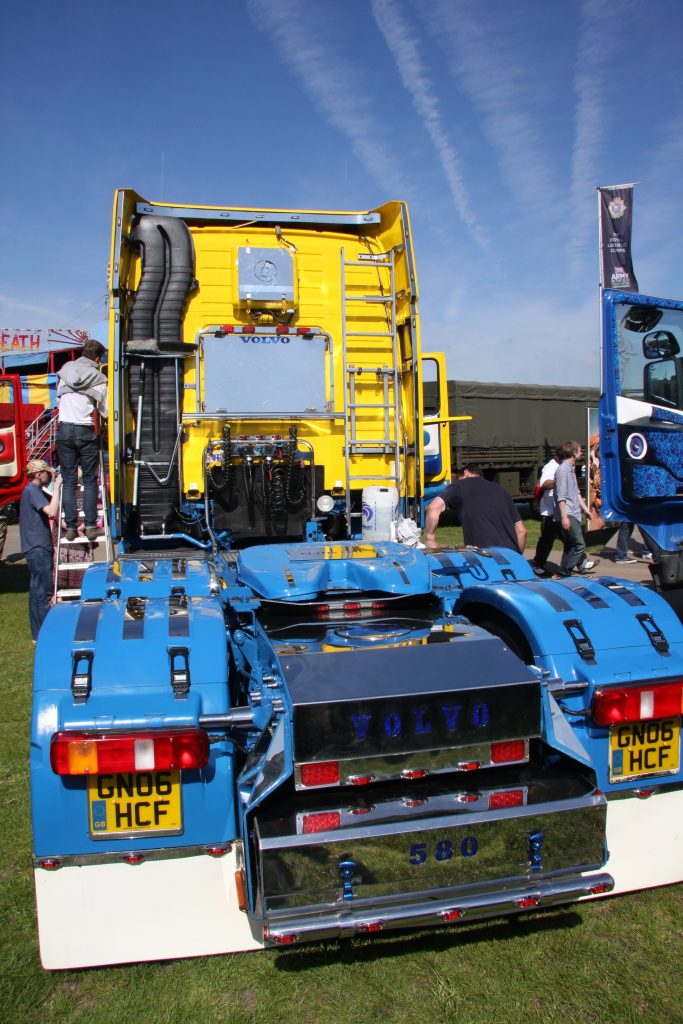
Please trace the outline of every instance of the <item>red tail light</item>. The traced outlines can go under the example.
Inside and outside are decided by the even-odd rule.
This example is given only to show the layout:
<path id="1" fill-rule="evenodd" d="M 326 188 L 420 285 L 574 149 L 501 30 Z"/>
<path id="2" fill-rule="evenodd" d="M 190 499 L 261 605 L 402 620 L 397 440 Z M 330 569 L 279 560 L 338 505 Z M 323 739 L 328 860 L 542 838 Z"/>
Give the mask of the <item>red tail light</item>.
<path id="1" fill-rule="evenodd" d="M 289 328 L 286 326 L 277 326 L 275 330 L 276 335 L 285 335 L 289 333 Z"/>
<path id="2" fill-rule="evenodd" d="M 524 790 L 519 789 L 514 790 L 500 791 L 489 793 L 488 804 L 489 809 L 502 809 L 524 805 Z"/>
<path id="3" fill-rule="evenodd" d="M 527 909 L 539 906 L 541 903 L 541 896 L 530 896 L 521 898 L 516 901 L 517 906 L 522 909 Z"/>
<path id="4" fill-rule="evenodd" d="M 357 786 L 363 786 L 371 784 L 375 778 L 372 774 L 359 775 L 349 776 L 347 781 L 350 785 Z"/>
<path id="5" fill-rule="evenodd" d="M 301 768 L 300 780 L 302 786 L 307 787 L 330 785 L 334 785 L 339 783 L 339 761 L 330 761 L 317 763 L 303 764 Z"/>
<path id="6" fill-rule="evenodd" d="M 145 860 L 144 854 L 130 852 L 122 855 L 121 860 L 133 866 L 137 865 L 141 863 Z"/>
<path id="7" fill-rule="evenodd" d="M 491 745 L 491 761 L 497 764 L 522 761 L 527 759 L 526 742 L 522 739 L 517 740 L 494 742 Z"/>
<path id="8" fill-rule="evenodd" d="M 235 328 L 234 329 L 234 325 L 221 325 L 220 330 L 225 333 L 233 333 Z"/>
<path id="9" fill-rule="evenodd" d="M 56 774 L 72 776 L 136 772 L 174 769 L 178 770 L 201 769 L 207 764 L 209 756 L 209 741 L 206 733 L 200 729 L 191 728 L 178 730 L 108 733 L 84 732 L 59 732 L 52 737 L 50 753 L 51 767 Z"/>
<path id="10" fill-rule="evenodd" d="M 383 929 L 383 924 L 381 921 L 362 923 L 358 925 L 358 930 L 363 933 L 377 933 Z"/>
<path id="11" fill-rule="evenodd" d="M 438 912 L 438 917 L 446 923 L 459 920 L 463 917 L 464 912 L 461 910 L 456 908 L 452 908 Z"/>
<path id="12" fill-rule="evenodd" d="M 333 812 L 323 812 L 303 815 L 302 822 L 302 828 L 303 834 L 312 834 L 337 829 L 341 827 L 341 815 L 338 810 Z"/>
<path id="13" fill-rule="evenodd" d="M 593 884 L 589 886 L 589 893 L 593 895 L 598 895 L 612 891 L 611 890 L 611 885 L 605 882 L 599 882 Z"/>
<path id="14" fill-rule="evenodd" d="M 298 941 L 299 937 L 298 933 L 284 933 L 275 935 L 271 935 L 267 927 L 264 927 L 264 941 L 272 943 L 281 946 L 294 944 Z"/>
<path id="15" fill-rule="evenodd" d="M 38 862 L 38 866 L 46 870 L 56 870 L 60 868 L 62 861 L 58 858 L 44 858 Z"/>
<path id="16" fill-rule="evenodd" d="M 683 707 L 683 681 L 674 683 L 658 683 L 629 687 L 618 687 L 596 690 L 592 702 L 591 711 L 594 722 L 601 726 L 663 718 L 680 715 Z"/>

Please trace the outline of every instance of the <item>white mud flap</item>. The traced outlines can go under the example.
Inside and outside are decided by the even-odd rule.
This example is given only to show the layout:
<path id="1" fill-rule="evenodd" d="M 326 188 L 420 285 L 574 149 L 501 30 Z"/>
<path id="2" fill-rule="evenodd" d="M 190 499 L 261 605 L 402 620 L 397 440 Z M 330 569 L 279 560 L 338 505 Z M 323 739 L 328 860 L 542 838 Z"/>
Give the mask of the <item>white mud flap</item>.
<path id="1" fill-rule="evenodd" d="M 683 790 L 654 792 L 649 798 L 634 797 L 608 801 L 606 833 L 609 857 L 605 867 L 614 878 L 615 886 L 612 895 L 676 883 L 683 880 Z"/>
<path id="2" fill-rule="evenodd" d="M 252 933 L 247 915 L 239 910 L 235 885 L 236 853 L 234 848 L 220 859 L 202 855 L 144 862 L 134 866 L 123 863 L 112 863 L 62 867 L 56 870 L 35 869 L 35 879 L 41 959 L 44 968 L 55 970 L 246 951 L 262 948 L 261 938 Z"/>

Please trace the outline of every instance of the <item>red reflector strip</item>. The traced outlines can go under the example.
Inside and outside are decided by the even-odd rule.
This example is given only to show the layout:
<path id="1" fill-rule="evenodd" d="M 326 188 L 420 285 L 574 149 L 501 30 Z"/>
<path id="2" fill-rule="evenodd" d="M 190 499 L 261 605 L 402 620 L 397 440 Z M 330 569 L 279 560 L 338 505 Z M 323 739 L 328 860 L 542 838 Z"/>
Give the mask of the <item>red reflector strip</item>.
<path id="1" fill-rule="evenodd" d="M 339 762 L 335 761 L 324 762 L 305 764 L 301 765 L 300 780 L 302 786 L 307 787 L 330 785 L 339 784 Z"/>
<path id="2" fill-rule="evenodd" d="M 339 811 L 333 812 L 325 812 L 303 815 L 302 820 L 302 826 L 303 834 L 312 834 L 340 828 L 341 824 L 341 815 Z"/>
<path id="3" fill-rule="evenodd" d="M 597 895 L 612 891 L 609 884 L 605 882 L 602 883 L 596 883 L 592 884 L 589 888 L 589 893 L 593 895 Z"/>
<path id="4" fill-rule="evenodd" d="M 358 931 L 365 933 L 377 933 L 383 929 L 383 923 L 378 921 L 378 922 L 365 923 L 361 923 L 358 927 Z"/>
<path id="5" fill-rule="evenodd" d="M 527 756 L 525 740 L 519 738 L 519 740 L 494 742 L 491 745 L 491 761 L 496 764 L 526 760 Z"/>
<path id="6" fill-rule="evenodd" d="M 683 682 L 653 684 L 631 687 L 619 687 L 596 690 L 592 702 L 592 716 L 595 723 L 601 726 L 663 718 L 680 715 L 683 709 Z"/>
<path id="7" fill-rule="evenodd" d="M 268 936 L 267 940 L 277 945 L 288 945 L 295 944 L 298 940 L 298 933 L 283 933 L 283 934 L 272 936 Z"/>
<path id="8" fill-rule="evenodd" d="M 524 791 L 521 789 L 501 791 L 489 793 L 488 804 L 489 809 L 501 809 L 519 806 L 524 804 Z"/>
<path id="9" fill-rule="evenodd" d="M 209 757 L 209 741 L 206 733 L 200 729 L 175 730 L 128 733 L 58 732 L 52 737 L 50 755 L 52 770 L 59 775 L 110 774 L 174 769 L 178 770 L 201 769 L 207 764 Z"/>

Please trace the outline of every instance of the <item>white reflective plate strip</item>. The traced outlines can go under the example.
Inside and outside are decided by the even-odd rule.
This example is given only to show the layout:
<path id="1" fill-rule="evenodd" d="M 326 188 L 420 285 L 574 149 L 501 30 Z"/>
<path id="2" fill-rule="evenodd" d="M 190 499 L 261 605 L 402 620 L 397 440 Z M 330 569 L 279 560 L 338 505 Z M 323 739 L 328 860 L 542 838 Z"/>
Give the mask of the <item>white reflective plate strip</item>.
<path id="1" fill-rule="evenodd" d="M 153 739 L 138 739 L 134 741 L 135 771 L 149 770 L 153 770 L 155 761 L 154 752 L 154 743 Z"/>
<path id="2" fill-rule="evenodd" d="M 654 715 L 654 691 L 651 690 L 641 691 L 640 702 L 640 718 L 652 718 Z"/>

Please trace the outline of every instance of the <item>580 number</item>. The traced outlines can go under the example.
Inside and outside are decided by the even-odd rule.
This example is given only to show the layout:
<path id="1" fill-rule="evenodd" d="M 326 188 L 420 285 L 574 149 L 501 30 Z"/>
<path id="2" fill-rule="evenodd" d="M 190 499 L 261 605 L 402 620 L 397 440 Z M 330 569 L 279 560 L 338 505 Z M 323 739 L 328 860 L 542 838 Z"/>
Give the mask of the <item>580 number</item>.
<path id="1" fill-rule="evenodd" d="M 414 865 L 422 865 L 430 858 L 440 862 L 448 861 L 454 856 L 460 856 L 468 858 L 476 856 L 478 849 L 478 842 L 475 837 L 469 836 L 463 838 L 459 844 L 454 847 L 450 840 L 445 839 L 439 840 L 431 847 L 427 844 L 413 844 L 410 849 L 409 856 L 409 862 Z"/>

